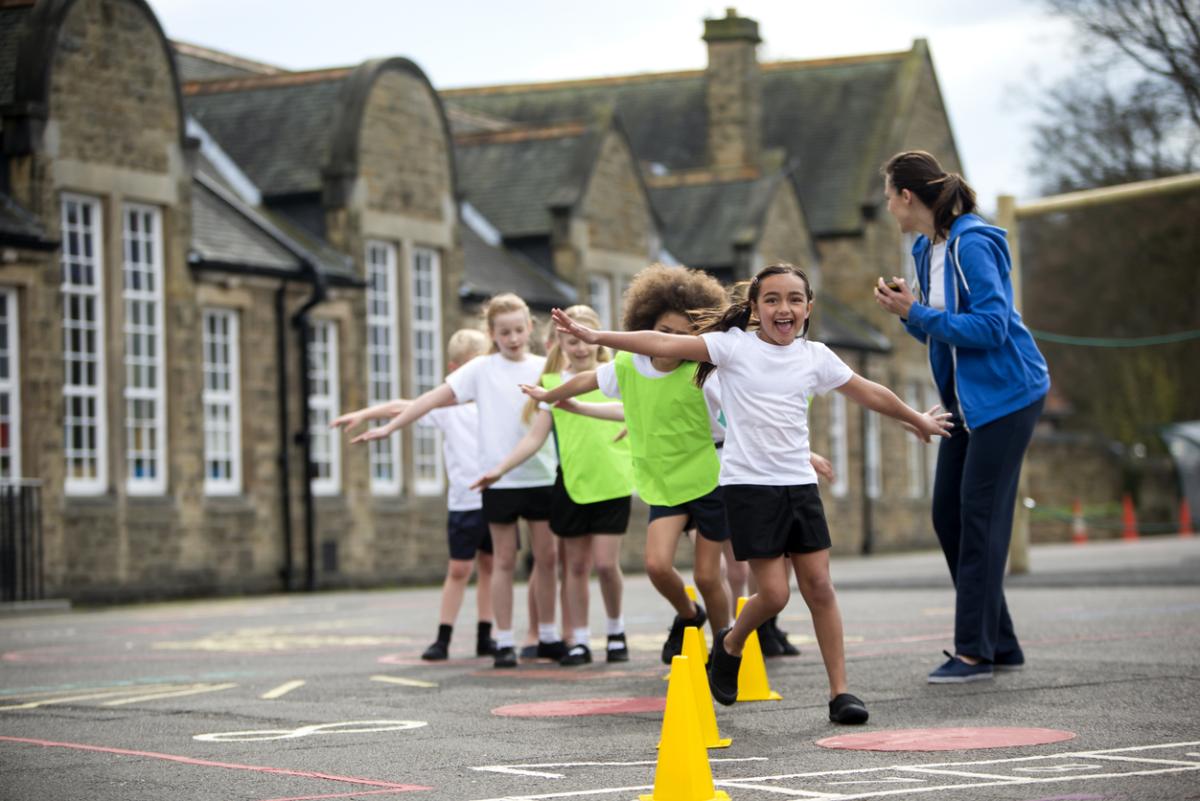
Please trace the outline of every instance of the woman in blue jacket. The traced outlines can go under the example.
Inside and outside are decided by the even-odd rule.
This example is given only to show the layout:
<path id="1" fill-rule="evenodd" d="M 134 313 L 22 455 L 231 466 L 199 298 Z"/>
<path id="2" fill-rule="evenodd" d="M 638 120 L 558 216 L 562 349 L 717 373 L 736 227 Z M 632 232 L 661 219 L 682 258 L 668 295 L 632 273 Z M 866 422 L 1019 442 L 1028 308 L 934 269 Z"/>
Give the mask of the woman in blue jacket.
<path id="1" fill-rule="evenodd" d="M 931 154 L 911 150 L 892 157 L 883 168 L 888 209 L 904 233 L 918 234 L 913 250 L 918 284 L 915 296 L 903 279 L 879 280 L 874 295 L 881 308 L 900 317 L 909 333 L 928 346 L 930 366 L 945 409 L 953 413 L 954 432 L 940 444 L 933 493 L 932 520 L 956 587 L 955 654 L 928 675 L 929 683 L 959 683 L 993 678 L 993 671 L 1019 669 L 1025 662 L 1003 597 L 1003 581 L 1021 465 L 1050 384 L 1046 362 L 1014 307 L 1010 258 L 1004 230 L 985 223 L 975 212 L 975 193 L 959 174 L 945 172 Z"/>

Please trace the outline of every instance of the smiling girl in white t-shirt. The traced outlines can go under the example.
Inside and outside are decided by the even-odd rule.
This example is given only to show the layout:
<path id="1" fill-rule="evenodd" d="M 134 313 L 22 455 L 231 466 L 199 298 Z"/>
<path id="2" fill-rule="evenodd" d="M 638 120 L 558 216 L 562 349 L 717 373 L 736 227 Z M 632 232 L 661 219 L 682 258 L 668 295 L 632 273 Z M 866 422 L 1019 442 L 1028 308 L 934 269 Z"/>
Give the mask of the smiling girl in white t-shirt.
<path id="1" fill-rule="evenodd" d="M 702 385 L 714 367 L 720 371 L 721 402 L 728 422 L 719 477 L 735 555 L 749 561 L 758 588 L 734 623 L 714 637 L 709 677 L 714 697 L 726 706 L 736 701 L 742 648 L 751 631 L 786 607 L 789 596 L 788 566 L 794 569 L 802 595 L 809 608 L 830 684 L 829 719 L 839 723 L 864 723 L 869 716 L 864 703 L 848 692 L 841 616 L 829 571 L 830 538 L 810 457 L 807 417 L 808 397 L 835 389 L 863 406 L 902 421 L 925 438 L 945 435 L 948 415 L 922 414 L 903 403 L 891 390 L 858 376 L 824 345 L 804 339 L 812 307 L 812 291 L 806 275 L 797 267 L 781 263 L 762 269 L 749 284 L 746 298 L 699 320 L 699 335 L 668 334 L 655 331 L 599 332 L 583 327 L 555 310 L 554 320 L 559 329 L 588 342 L 662 358 L 671 357 L 701 362 L 695 381 Z"/>
<path id="2" fill-rule="evenodd" d="M 498 464 L 527 433 L 521 418 L 526 399 L 517 386 L 536 382 L 543 371 L 544 358 L 527 352 L 533 325 L 527 304 L 511 292 L 493 297 L 485 306 L 484 315 L 493 346 L 489 355 L 477 357 L 447 377 L 445 383 L 413 400 L 407 409 L 384 426 L 369 431 L 352 441 L 357 442 L 382 438 L 414 422 L 436 407 L 474 401 L 478 409 L 480 464 Z M 513 628 L 513 581 L 518 543 L 518 520 L 524 517 L 529 528 L 537 578 L 533 583 L 539 622 L 539 633 L 538 656 L 559 659 L 567 652 L 555 626 L 557 548 L 548 524 L 557 460 L 549 442 L 540 451 L 483 492 L 483 509 L 495 550 L 492 589 L 497 647 L 493 663 L 498 669 L 517 666 Z"/>

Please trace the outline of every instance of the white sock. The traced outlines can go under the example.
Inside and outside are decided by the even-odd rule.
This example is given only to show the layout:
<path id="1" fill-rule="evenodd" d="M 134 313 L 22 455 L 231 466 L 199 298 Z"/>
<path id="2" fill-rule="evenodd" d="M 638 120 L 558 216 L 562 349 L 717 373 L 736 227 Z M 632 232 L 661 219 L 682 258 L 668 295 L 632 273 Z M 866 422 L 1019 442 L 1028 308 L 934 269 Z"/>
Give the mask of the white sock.
<path id="1" fill-rule="evenodd" d="M 515 647 L 514 631 L 511 629 L 505 630 L 495 629 L 494 634 L 498 648 L 511 647 Z"/>
<path id="2" fill-rule="evenodd" d="M 538 638 L 540 642 L 549 643 L 558 641 L 560 638 L 558 634 L 556 625 L 552 623 L 550 624 L 538 624 Z"/>
<path id="3" fill-rule="evenodd" d="M 574 643 L 578 645 L 589 646 L 590 648 L 590 630 L 586 627 L 581 628 L 577 628 L 573 630 Z"/>
<path id="4" fill-rule="evenodd" d="M 619 616 L 615 618 L 607 618 L 606 633 L 609 636 L 621 634 L 625 633 L 625 625 L 623 616 Z"/>

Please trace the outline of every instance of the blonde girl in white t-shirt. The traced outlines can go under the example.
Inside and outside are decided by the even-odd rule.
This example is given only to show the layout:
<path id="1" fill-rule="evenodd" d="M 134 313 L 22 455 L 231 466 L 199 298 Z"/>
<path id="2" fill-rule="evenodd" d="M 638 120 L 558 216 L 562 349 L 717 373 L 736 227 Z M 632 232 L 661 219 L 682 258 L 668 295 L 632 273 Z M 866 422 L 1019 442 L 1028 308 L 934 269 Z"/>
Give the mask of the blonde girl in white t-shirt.
<path id="1" fill-rule="evenodd" d="M 518 385 L 537 381 L 542 372 L 545 358 L 528 352 L 528 343 L 534 327 L 527 304 L 513 293 L 497 295 L 485 305 L 484 316 L 492 343 L 490 354 L 476 358 L 447 377 L 445 383 L 413 400 L 409 407 L 385 425 L 358 436 L 354 443 L 382 438 L 414 422 L 434 408 L 474 400 L 479 412 L 480 464 L 498 464 L 527 433 L 521 418 L 526 399 Z M 537 578 L 533 585 L 539 621 L 538 656 L 560 660 L 567 650 L 554 624 L 556 600 L 556 543 L 548 525 L 557 460 L 549 442 L 540 451 L 483 492 L 483 509 L 493 543 L 493 611 L 496 619 L 494 667 L 511 668 L 517 665 L 513 627 L 513 581 L 518 543 L 518 519 L 525 518 L 529 529 Z"/>
<path id="2" fill-rule="evenodd" d="M 702 384 L 714 367 L 720 371 L 721 402 L 728 421 L 720 475 L 734 552 L 738 558 L 748 560 L 758 588 L 734 623 L 714 636 L 709 678 L 714 697 L 726 706 L 736 701 L 742 648 L 750 632 L 785 608 L 789 598 L 788 567 L 795 572 L 802 595 L 810 611 L 829 682 L 829 717 L 836 723 L 863 724 L 869 716 L 863 701 L 848 692 L 841 616 L 829 571 L 830 539 L 811 464 L 807 423 L 808 397 L 835 389 L 863 406 L 901 421 L 924 437 L 946 436 L 948 415 L 918 412 L 901 401 L 891 390 L 858 376 L 824 345 L 805 339 L 814 296 L 805 273 L 791 264 L 764 267 L 749 283 L 745 297 L 720 312 L 700 316 L 698 335 L 667 334 L 655 331 L 601 332 L 582 327 L 556 310 L 553 315 L 558 329 L 589 342 L 661 358 L 672 357 L 702 362 L 695 381 Z"/>

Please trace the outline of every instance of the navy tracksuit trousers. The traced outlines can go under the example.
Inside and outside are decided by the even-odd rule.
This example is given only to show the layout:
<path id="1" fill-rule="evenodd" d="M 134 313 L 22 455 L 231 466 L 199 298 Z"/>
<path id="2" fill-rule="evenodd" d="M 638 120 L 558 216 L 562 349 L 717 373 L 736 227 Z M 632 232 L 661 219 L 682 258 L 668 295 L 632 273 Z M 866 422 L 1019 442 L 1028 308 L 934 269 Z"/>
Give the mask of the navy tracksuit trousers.
<path id="1" fill-rule="evenodd" d="M 956 418 L 953 434 L 940 443 L 933 493 L 933 523 L 956 588 L 955 653 L 992 661 L 998 656 L 1020 651 L 1004 598 L 1003 586 L 1021 465 L 1045 399 L 1040 399 L 1031 405 L 968 432 Z"/>

